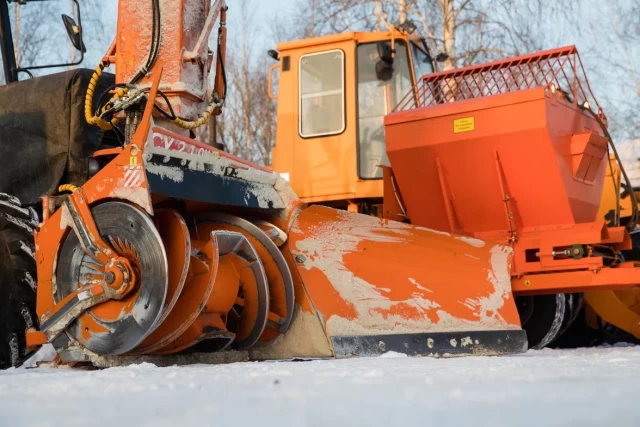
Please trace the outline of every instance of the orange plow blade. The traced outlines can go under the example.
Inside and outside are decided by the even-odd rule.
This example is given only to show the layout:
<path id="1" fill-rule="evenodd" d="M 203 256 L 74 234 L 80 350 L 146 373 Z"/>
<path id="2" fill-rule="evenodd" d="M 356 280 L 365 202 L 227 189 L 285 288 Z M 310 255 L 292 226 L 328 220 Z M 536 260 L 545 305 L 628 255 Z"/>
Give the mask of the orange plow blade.
<path id="1" fill-rule="evenodd" d="M 362 215 L 314 206 L 303 211 L 294 222 L 289 235 L 289 247 L 305 290 L 337 357 L 373 355 L 391 351 L 432 356 L 517 353 L 526 351 L 526 334 L 522 329 L 512 293 L 510 273 L 511 249 L 507 247 Z"/>

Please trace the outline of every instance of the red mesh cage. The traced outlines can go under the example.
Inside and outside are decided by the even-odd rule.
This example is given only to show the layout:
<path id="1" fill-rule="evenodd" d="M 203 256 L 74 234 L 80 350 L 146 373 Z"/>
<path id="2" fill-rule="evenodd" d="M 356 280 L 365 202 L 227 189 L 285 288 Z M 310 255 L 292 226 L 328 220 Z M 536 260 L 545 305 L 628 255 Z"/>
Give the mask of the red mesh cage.
<path id="1" fill-rule="evenodd" d="M 543 87 L 561 91 L 569 101 L 577 105 L 589 102 L 591 108 L 597 107 L 597 113 L 603 113 L 590 88 L 582 62 L 574 45 L 518 57 L 426 75 L 419 79 L 417 84 L 402 100 L 394 110 L 395 112 L 459 101 L 503 94 L 511 92 Z"/>

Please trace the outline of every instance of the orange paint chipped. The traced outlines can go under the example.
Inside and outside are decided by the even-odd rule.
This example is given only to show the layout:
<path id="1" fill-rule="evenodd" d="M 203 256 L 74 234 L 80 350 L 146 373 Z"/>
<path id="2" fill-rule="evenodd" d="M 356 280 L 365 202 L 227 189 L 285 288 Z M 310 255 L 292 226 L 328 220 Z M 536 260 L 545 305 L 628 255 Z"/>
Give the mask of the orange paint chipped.
<path id="1" fill-rule="evenodd" d="M 439 317 L 434 309 L 424 311 L 403 302 L 394 305 L 389 309 L 374 308 L 374 312 L 381 314 L 384 319 L 388 319 L 390 317 L 398 317 L 411 319 L 419 321 L 424 320 L 435 323 L 439 322 Z"/>
<path id="2" fill-rule="evenodd" d="M 348 301 L 344 300 L 323 271 L 318 268 L 313 268 L 304 273 L 304 282 L 309 293 L 312 297 L 313 306 L 318 310 L 325 322 L 331 317 L 336 315 L 346 319 L 353 320 L 357 318 L 358 314 L 354 305 Z"/>
<path id="3" fill-rule="evenodd" d="M 297 266 L 312 300 L 324 321 L 329 335 L 334 336 L 386 333 L 431 332 L 458 330 L 487 330 L 519 327 L 519 318 L 510 291 L 510 277 L 508 267 L 510 249 L 500 246 L 471 244 L 446 234 L 393 222 L 380 221 L 376 218 L 343 212 L 319 206 L 312 206 L 299 215 L 289 237 L 294 253 L 303 255 L 304 262 Z"/>
<path id="4" fill-rule="evenodd" d="M 81 337 L 85 343 L 92 339 L 96 335 L 110 333 L 109 329 L 97 322 L 93 316 L 87 315 L 83 315 L 78 320 L 80 325 L 80 329 Z"/>

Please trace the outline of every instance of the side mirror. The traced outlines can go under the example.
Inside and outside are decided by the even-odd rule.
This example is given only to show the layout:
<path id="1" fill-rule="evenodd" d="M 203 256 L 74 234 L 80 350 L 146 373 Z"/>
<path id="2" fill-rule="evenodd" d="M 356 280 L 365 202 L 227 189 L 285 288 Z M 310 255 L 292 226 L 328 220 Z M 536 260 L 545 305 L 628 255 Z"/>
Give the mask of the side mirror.
<path id="1" fill-rule="evenodd" d="M 385 82 L 391 80 L 393 76 L 393 71 L 394 57 L 390 42 L 379 42 L 377 45 L 378 55 L 380 59 L 376 64 L 376 73 L 378 80 Z"/>
<path id="2" fill-rule="evenodd" d="M 86 48 L 83 41 L 81 27 L 76 24 L 75 20 L 67 15 L 62 14 L 62 19 L 69 38 L 71 42 L 75 49 L 83 53 L 86 53 Z"/>
<path id="3" fill-rule="evenodd" d="M 388 64 L 383 61 L 376 62 L 376 76 L 379 81 L 385 82 L 390 81 L 393 77 L 393 73 L 394 71 L 393 66 Z"/>
<path id="4" fill-rule="evenodd" d="M 276 50 L 275 50 L 272 49 L 267 52 L 269 56 L 270 57 L 276 61 L 279 61 L 280 59 L 280 53 Z"/>
<path id="5" fill-rule="evenodd" d="M 377 45 L 378 53 L 381 61 L 388 65 L 393 65 L 394 61 L 394 57 L 390 42 L 379 42 Z"/>

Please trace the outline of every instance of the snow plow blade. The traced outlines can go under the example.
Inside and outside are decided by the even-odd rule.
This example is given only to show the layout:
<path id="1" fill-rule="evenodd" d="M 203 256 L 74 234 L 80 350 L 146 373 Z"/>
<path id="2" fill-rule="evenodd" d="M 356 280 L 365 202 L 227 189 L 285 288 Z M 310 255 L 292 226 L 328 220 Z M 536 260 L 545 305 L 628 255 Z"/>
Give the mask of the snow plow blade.
<path id="1" fill-rule="evenodd" d="M 393 351 L 414 355 L 441 356 L 468 355 L 493 355 L 519 353 L 527 350 L 526 333 L 521 329 L 519 317 L 511 291 L 510 269 L 511 249 L 502 245 L 489 244 L 478 240 L 452 236 L 426 229 L 313 205 L 301 212 L 293 224 L 289 237 L 289 247 L 304 289 L 296 292 L 302 311 L 313 311 L 325 332 L 331 355 L 338 357 L 371 356 Z M 308 297 L 308 302 L 299 300 Z"/>

